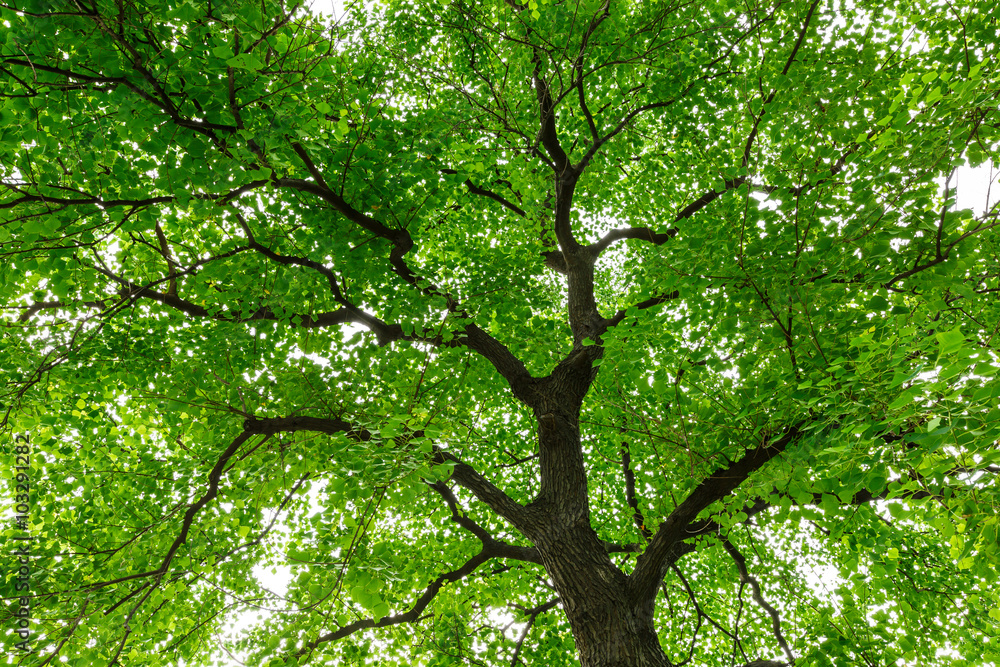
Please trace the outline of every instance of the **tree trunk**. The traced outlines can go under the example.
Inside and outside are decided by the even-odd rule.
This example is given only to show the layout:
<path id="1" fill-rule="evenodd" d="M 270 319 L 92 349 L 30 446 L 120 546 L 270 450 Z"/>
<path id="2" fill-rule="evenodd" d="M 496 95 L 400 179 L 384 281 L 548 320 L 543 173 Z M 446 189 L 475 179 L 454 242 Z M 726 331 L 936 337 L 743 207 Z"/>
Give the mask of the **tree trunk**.
<path id="1" fill-rule="evenodd" d="M 539 415 L 539 440 L 543 484 L 539 496 L 532 505 L 539 513 L 529 536 L 539 551 L 544 565 L 559 595 L 573 633 L 582 667 L 669 667 L 670 663 L 659 643 L 653 620 L 652 602 L 643 604 L 632 601 L 627 577 L 611 560 L 605 547 L 591 525 L 578 419 L 575 414 L 554 410 Z"/>
<path id="2" fill-rule="evenodd" d="M 654 625 L 651 606 L 641 609 L 629 600 L 627 576 L 612 563 L 597 536 L 588 524 L 558 534 L 538 545 L 544 565 L 553 582 L 571 626 L 582 667 L 669 667 L 670 663 L 659 643 Z"/>
<path id="3" fill-rule="evenodd" d="M 580 661 L 582 667 L 672 667 L 660 645 L 653 624 L 649 622 L 643 622 L 623 608 L 609 608 L 605 617 L 592 617 L 583 622 L 571 623 Z"/>

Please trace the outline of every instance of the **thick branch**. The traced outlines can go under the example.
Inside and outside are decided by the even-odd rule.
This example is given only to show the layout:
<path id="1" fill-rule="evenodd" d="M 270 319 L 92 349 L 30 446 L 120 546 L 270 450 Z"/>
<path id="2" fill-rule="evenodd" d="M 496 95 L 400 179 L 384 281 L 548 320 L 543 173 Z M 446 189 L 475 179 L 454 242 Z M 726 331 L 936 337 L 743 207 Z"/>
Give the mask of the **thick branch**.
<path id="1" fill-rule="evenodd" d="M 297 416 L 266 418 L 259 419 L 250 415 L 244 422 L 244 429 L 247 433 L 271 435 L 284 432 L 308 431 L 329 434 L 343 433 L 353 440 L 364 442 L 370 441 L 374 435 L 365 428 L 358 428 L 346 421 L 339 418 L 327 418 L 304 416 Z"/>
<path id="2" fill-rule="evenodd" d="M 459 506 L 457 499 L 449 486 L 443 482 L 438 481 L 429 485 L 440 494 L 447 504 L 452 514 L 451 520 L 475 535 L 481 542 L 484 550 L 494 554 L 498 557 L 514 559 L 538 564 L 542 564 L 541 558 L 536 548 L 513 545 L 495 538 L 481 526 L 466 515 Z"/>
<path id="3" fill-rule="evenodd" d="M 481 501 L 516 528 L 523 533 L 527 533 L 532 522 L 529 510 L 512 499 L 505 493 L 473 468 L 445 450 L 437 449 L 435 457 L 435 463 L 443 463 L 448 462 L 454 464 L 451 479 L 471 492 Z"/>
<path id="4" fill-rule="evenodd" d="M 631 467 L 631 456 L 628 442 L 624 441 L 622 445 L 622 465 L 626 486 L 626 501 L 633 511 L 633 520 L 644 539 L 648 541 L 652 536 L 652 532 L 645 524 L 645 519 L 639 507 L 638 501 L 635 491 L 635 475 Z"/>
<path id="5" fill-rule="evenodd" d="M 637 559 L 636 567 L 630 578 L 630 592 L 636 604 L 654 598 L 662 576 L 662 568 L 674 545 L 689 537 L 687 529 L 701 511 L 730 493 L 746 480 L 751 474 L 784 451 L 787 446 L 798 438 L 800 434 L 798 427 L 787 428 L 781 437 L 775 440 L 768 439 L 725 468 L 717 470 L 704 479 L 673 511 L 660 525 L 645 553 Z"/>
<path id="6" fill-rule="evenodd" d="M 413 248 L 413 242 L 409 234 L 404 230 L 392 230 L 376 219 L 359 211 L 352 206 L 341 196 L 333 191 L 326 183 L 322 175 L 305 150 L 300 144 L 294 143 L 292 147 L 303 161 L 316 182 L 299 179 L 282 178 L 275 181 L 278 186 L 313 194 L 330 204 L 347 219 L 372 234 L 390 241 L 399 248 L 404 249 L 403 254 Z M 405 272 L 410 273 L 408 267 Z"/>
<path id="7" fill-rule="evenodd" d="M 646 241 L 656 245 L 661 245 L 676 236 L 679 230 L 675 228 L 670 229 L 663 233 L 657 233 L 647 227 L 632 227 L 616 229 L 611 231 L 590 247 L 597 256 L 615 242 L 624 239 L 634 239 Z"/>
<path id="8" fill-rule="evenodd" d="M 312 269 L 326 277 L 330 292 L 337 303 L 343 307 L 336 312 L 345 310 L 353 316 L 353 321 L 366 327 L 374 333 L 382 345 L 386 344 L 402 334 L 402 329 L 398 331 L 375 316 L 363 311 L 346 299 L 337 281 L 337 276 L 326 266 L 309 258 L 281 255 L 260 244 L 254 236 L 247 222 L 239 211 L 235 211 L 235 216 L 246 234 L 248 239 L 248 247 L 270 259 L 285 266 L 300 266 Z"/>
<path id="9" fill-rule="evenodd" d="M 536 54 L 533 81 L 539 108 L 540 124 L 538 139 L 553 162 L 557 175 L 563 175 L 570 167 L 568 156 L 559 142 L 555 119 L 555 105 L 548 85 L 541 75 L 541 61 Z"/>
<path id="10" fill-rule="evenodd" d="M 527 510 L 508 496 L 473 468 L 445 450 L 437 448 L 432 459 L 435 464 L 453 463 L 452 479 L 471 492 L 495 512 L 521 531 L 527 519 Z M 366 429 L 360 428 L 340 418 L 297 416 L 258 419 L 250 415 L 244 423 L 245 432 L 252 434 L 275 434 L 281 432 L 310 431 L 331 434 L 343 433 L 349 438 L 361 441 L 370 441 L 374 435 Z M 530 560 L 530 556 L 526 557 L 526 553 L 512 547 L 504 557 L 515 558 L 521 556 L 520 560 Z"/>
<path id="11" fill-rule="evenodd" d="M 509 385 L 515 397 L 529 407 L 537 406 L 539 400 L 535 390 L 537 381 L 529 372 L 522 361 L 517 357 L 503 344 L 475 324 L 468 324 L 458 338 L 459 342 L 469 349 L 479 354 L 492 364 Z"/>
<path id="12" fill-rule="evenodd" d="M 153 227 L 159 243 L 160 253 L 167 265 L 168 277 L 169 280 L 167 294 L 176 295 L 177 291 L 176 270 L 177 263 L 171 252 L 165 235 L 158 220 Z"/>
<path id="13" fill-rule="evenodd" d="M 260 245 L 250 236 L 250 248 L 282 264 L 309 267 L 326 276 L 337 300 L 344 305 L 337 310 L 315 314 L 296 314 L 280 317 L 266 305 L 246 315 L 237 315 L 222 311 L 213 311 L 173 294 L 159 292 L 150 285 L 141 286 L 101 268 L 97 270 L 123 286 L 122 296 L 133 298 L 148 298 L 193 317 L 229 322 L 248 322 L 261 320 L 286 321 L 303 328 L 318 328 L 353 323 L 365 326 L 376 335 L 380 346 L 399 340 L 414 340 L 436 345 L 454 346 L 463 345 L 488 360 L 508 383 L 516 397 L 530 407 L 536 405 L 538 400 L 534 390 L 536 382 L 524 365 L 508 348 L 475 324 L 468 324 L 447 343 L 439 336 L 407 335 L 399 324 L 389 324 L 353 306 L 342 297 L 332 272 L 320 264 L 304 258 L 281 256 Z"/>
<path id="14" fill-rule="evenodd" d="M 450 296 L 432 285 L 428 287 L 420 287 L 418 276 L 413 273 L 402 257 L 415 246 L 407 230 L 391 230 L 378 221 L 356 210 L 341 197 L 328 188 L 319 170 L 312 162 L 308 154 L 301 145 L 295 144 L 294 148 L 317 183 L 302 180 L 280 179 L 277 184 L 298 189 L 315 194 L 331 204 L 346 217 L 371 233 L 391 241 L 395 246 L 390 256 L 390 262 L 398 275 L 423 293 L 445 297 L 451 311 L 459 310 L 459 305 Z M 515 396 L 531 406 L 531 377 L 524 365 L 508 348 L 473 323 L 464 328 L 464 336 L 458 336 L 459 342 L 486 358 L 509 383 Z M 391 339 L 404 338 L 400 329 Z M 391 333 L 387 330 L 382 333 L 388 338 Z M 429 342 L 440 344 L 438 340 Z"/>

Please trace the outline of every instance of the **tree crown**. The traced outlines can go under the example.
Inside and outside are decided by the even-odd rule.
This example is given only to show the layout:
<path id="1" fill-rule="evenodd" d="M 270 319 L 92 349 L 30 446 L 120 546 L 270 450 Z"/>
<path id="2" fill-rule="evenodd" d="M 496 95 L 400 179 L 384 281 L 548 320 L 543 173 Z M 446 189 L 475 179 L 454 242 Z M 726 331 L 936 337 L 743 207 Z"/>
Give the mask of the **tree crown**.
<path id="1" fill-rule="evenodd" d="M 704 2 L 382 2 L 332 22 L 280 1 L 203 3 L 36 1 L 1 6 L 0 291 L 3 307 L 0 385 L 4 429 L 28 436 L 31 508 L 7 533 L 33 535 L 30 596 L 36 651 L 11 653 L 20 664 L 202 664 L 228 651 L 255 664 L 351 663 L 660 665 L 829 664 L 985 664 L 999 655 L 995 644 L 1000 411 L 998 207 L 957 208 L 958 167 L 998 161 L 998 26 L 986 3 Z M 268 590 L 261 569 L 285 572 L 287 591 Z M 226 624 L 256 611 L 260 620 L 236 632 Z M 4 592 L 12 611 L 24 596 Z"/>

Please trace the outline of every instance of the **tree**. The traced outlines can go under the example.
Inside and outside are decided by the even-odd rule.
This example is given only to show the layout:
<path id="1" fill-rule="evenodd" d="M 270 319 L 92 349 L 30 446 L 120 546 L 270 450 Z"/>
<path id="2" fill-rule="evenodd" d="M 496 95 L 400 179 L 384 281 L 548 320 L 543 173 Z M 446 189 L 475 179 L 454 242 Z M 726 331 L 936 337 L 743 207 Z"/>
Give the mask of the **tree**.
<path id="1" fill-rule="evenodd" d="M 0 228 L 3 313 L 2 380 L 6 499 L 30 484 L 30 508 L 4 534 L 31 534 L 30 595 L 12 592 L 16 569 L 5 569 L 5 646 L 16 664 L 151 665 L 224 663 L 226 653 L 256 664 L 586 665 L 996 665 L 1000 409 L 998 208 L 958 209 L 956 168 L 998 161 L 998 22 L 989 2 L 593 2 L 384 2 L 331 22 L 280 0 L 201 2 L 9 0 L 3 7 Z M 32 608 L 30 654 L 11 629 L 18 603 Z M 288 591 L 269 589 L 260 572 L 285 571 Z M 29 465 L 14 472 L 14 433 Z"/>

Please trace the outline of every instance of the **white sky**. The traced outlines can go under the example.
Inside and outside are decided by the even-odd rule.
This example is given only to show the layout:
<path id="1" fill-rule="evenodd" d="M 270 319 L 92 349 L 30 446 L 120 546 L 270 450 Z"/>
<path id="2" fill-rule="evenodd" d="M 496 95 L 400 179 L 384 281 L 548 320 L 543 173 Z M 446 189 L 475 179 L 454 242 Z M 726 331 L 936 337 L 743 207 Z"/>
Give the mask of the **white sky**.
<path id="1" fill-rule="evenodd" d="M 989 165 L 984 165 L 977 168 L 962 167 L 957 170 L 952 185 L 957 187 L 957 199 L 956 204 L 958 209 L 971 208 L 977 216 L 985 213 L 988 208 L 997 204 L 1000 199 L 1000 170 Z"/>

